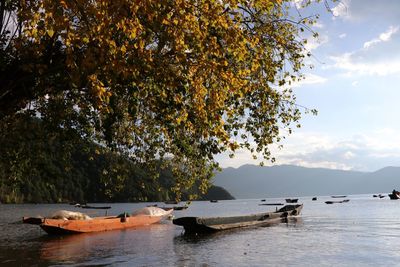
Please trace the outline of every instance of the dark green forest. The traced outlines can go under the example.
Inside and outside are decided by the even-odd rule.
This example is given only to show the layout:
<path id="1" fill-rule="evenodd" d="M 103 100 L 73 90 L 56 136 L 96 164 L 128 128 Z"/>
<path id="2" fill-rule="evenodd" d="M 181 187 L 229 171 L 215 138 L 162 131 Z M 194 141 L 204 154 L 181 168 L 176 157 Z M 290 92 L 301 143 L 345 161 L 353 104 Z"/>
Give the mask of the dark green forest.
<path id="1" fill-rule="evenodd" d="M 70 128 L 51 127 L 51 123 L 43 123 L 41 119 L 32 117 L 21 113 L 11 121 L 1 124 L 0 129 L 0 203 L 44 203 L 81 202 L 126 202 L 149 201 L 163 201 L 177 198 L 172 189 L 175 181 L 171 171 L 167 168 L 161 168 L 161 163 L 156 171 L 160 175 L 157 177 L 153 175 L 143 167 L 130 161 L 128 156 L 92 142 L 84 141 L 79 133 Z M 182 199 L 232 199 L 233 197 L 223 188 L 212 186 L 207 194 L 202 194 L 195 185 L 191 190 L 186 190 L 182 195 Z"/>

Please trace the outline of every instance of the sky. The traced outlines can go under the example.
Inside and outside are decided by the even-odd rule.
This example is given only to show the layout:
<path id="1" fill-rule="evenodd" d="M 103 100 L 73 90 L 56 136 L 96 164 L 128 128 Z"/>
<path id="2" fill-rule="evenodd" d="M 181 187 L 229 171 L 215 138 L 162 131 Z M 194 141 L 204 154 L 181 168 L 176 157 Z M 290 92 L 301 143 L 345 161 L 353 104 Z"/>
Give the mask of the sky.
<path id="1" fill-rule="evenodd" d="M 302 16 L 320 14 L 320 19 L 313 29 L 320 34 L 317 40 L 310 39 L 307 48 L 313 55 L 306 63 L 314 65 L 313 69 L 303 68 L 306 79 L 293 88 L 299 105 L 318 110 L 318 116 L 304 115 L 300 122 L 302 127 L 297 129 L 282 142 L 283 148 L 271 147 L 272 154 L 276 159 L 275 165 L 290 164 L 307 167 L 318 167 L 334 169 L 365 171 L 375 171 L 388 166 L 400 166 L 400 0 L 343 0 L 335 3 L 330 3 L 331 12 L 327 12 L 324 4 L 314 4 L 306 9 L 300 9 Z M 223 155 L 216 157 L 221 167 L 238 167 L 245 164 L 258 164 L 260 161 L 253 160 L 247 151 L 239 151 L 233 159 Z"/>

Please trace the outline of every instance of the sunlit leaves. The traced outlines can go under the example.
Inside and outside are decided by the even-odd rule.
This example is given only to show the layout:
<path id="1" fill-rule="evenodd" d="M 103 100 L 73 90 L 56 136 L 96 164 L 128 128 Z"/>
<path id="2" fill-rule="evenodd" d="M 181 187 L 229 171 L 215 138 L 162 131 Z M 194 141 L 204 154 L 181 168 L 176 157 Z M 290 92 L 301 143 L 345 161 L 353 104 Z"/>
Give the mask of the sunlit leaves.
<path id="1" fill-rule="evenodd" d="M 233 152 L 241 148 L 248 148 L 254 155 L 261 153 L 265 159 L 271 159 L 268 145 L 281 139 L 281 129 L 290 129 L 290 125 L 300 119 L 300 113 L 292 93 L 284 88 L 301 77 L 299 72 L 304 64 L 304 39 L 300 34 L 314 22 L 313 18 L 290 18 L 288 8 L 292 5 L 291 1 L 187 0 L 118 0 L 114 1 L 98 0 L 88 1 L 38 0 L 22 2 L 18 14 L 23 30 L 22 35 L 15 42 L 15 46 L 23 48 L 20 53 L 33 57 L 35 62 L 42 60 L 52 48 L 63 56 L 56 60 L 50 58 L 57 68 L 51 67 L 53 77 L 63 78 L 63 87 L 51 85 L 55 81 L 44 74 L 35 77 L 38 92 L 32 99 L 42 114 L 62 122 L 69 119 L 74 129 L 82 129 L 86 137 L 95 139 L 114 149 L 127 151 L 136 162 L 150 163 L 160 158 L 168 158 L 165 162 L 173 166 L 174 173 L 179 176 L 175 189 L 190 188 L 196 180 L 202 180 L 201 187 L 206 189 L 212 170 L 217 166 L 214 161 L 214 155 L 227 151 Z M 62 112 L 45 112 L 54 100 L 64 101 L 63 106 L 77 116 L 61 116 Z M 27 62 L 31 70 L 36 70 L 41 66 Z"/>

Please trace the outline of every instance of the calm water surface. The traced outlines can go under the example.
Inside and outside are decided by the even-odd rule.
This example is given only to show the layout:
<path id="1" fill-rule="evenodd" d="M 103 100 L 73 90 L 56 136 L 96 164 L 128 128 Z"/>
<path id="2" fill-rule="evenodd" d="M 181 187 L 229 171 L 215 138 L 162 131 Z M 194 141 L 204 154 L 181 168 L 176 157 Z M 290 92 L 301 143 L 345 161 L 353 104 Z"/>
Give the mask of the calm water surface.
<path id="1" fill-rule="evenodd" d="M 348 197 L 352 200 L 348 203 L 328 205 L 324 201 L 333 200 L 329 197 L 319 197 L 317 201 L 311 201 L 311 197 L 298 199 L 304 204 L 302 216 L 296 220 L 272 226 L 230 231 L 201 237 L 187 237 L 183 235 L 183 230 L 169 221 L 154 225 L 121 231 L 54 237 L 48 236 L 36 226 L 20 224 L 22 216 L 46 216 L 59 209 L 81 210 L 68 205 L 0 205 L 0 266 L 194 266 L 377 266 L 400 266 L 400 200 L 394 201 L 374 198 L 370 195 L 358 195 Z M 274 207 L 257 205 L 262 203 L 259 199 L 247 200 L 221 201 L 217 203 L 203 202 L 195 202 L 185 211 L 175 211 L 175 217 L 192 216 L 240 215 L 276 209 Z M 118 214 L 125 211 L 130 212 L 150 203 L 128 203 L 126 204 L 113 204 L 109 214 Z M 92 216 L 104 215 L 104 211 L 82 210 Z M 267 202 L 283 202 L 283 199 L 267 199 Z"/>

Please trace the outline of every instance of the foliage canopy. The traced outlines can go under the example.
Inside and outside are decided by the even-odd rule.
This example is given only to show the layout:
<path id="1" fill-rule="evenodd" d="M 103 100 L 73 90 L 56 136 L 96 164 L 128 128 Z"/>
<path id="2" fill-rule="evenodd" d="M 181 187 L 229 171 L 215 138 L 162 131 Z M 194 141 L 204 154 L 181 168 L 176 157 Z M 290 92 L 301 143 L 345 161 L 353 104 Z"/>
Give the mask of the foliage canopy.
<path id="1" fill-rule="evenodd" d="M 216 1 L 212 0 L 89 0 L 26 0 L 22 1 L 2 0 L 0 6 L 2 17 L 11 16 L 11 23 L 1 23 L 0 110 L 0 123 L 8 123 L 17 113 L 26 113 L 40 118 L 56 129 L 69 129 L 82 138 L 93 140 L 114 150 L 128 152 L 132 160 L 152 166 L 162 158 L 170 165 L 177 179 L 174 189 L 190 188 L 196 181 L 201 181 L 201 188 L 206 189 L 213 170 L 218 166 L 214 159 L 215 154 L 247 147 L 253 154 L 262 154 L 265 160 L 271 160 L 269 145 L 280 140 L 283 128 L 290 132 L 292 123 L 297 124 L 301 115 L 292 92 L 287 87 L 299 78 L 307 52 L 304 47 L 305 40 L 300 33 L 314 23 L 315 17 L 293 17 L 289 11 L 293 1 L 237 0 Z"/>

